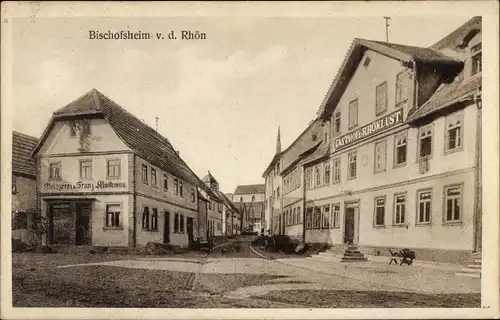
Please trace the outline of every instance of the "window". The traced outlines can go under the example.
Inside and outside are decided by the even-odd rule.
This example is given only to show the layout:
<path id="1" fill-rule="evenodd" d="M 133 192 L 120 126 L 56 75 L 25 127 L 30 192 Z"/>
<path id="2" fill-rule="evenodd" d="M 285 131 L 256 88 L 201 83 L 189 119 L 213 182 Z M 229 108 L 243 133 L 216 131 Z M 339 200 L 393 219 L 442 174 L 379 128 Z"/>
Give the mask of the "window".
<path id="1" fill-rule="evenodd" d="M 394 211 L 395 215 L 394 220 L 394 225 L 401 225 L 405 224 L 406 201 L 406 195 L 402 194 L 399 195 L 395 194 L 395 207 Z"/>
<path id="2" fill-rule="evenodd" d="M 334 129 L 334 136 L 336 136 L 340 134 L 341 130 L 341 115 L 340 111 L 337 111 L 334 115 L 333 127 Z"/>
<path id="3" fill-rule="evenodd" d="M 324 162 L 324 181 L 324 185 L 329 185 L 330 183 L 330 162 L 326 162 L 325 164 Z"/>
<path id="4" fill-rule="evenodd" d="M 175 194 L 178 195 L 179 193 L 179 183 L 177 178 L 174 178 L 174 186 Z"/>
<path id="5" fill-rule="evenodd" d="M 313 226 L 314 229 L 320 229 L 321 227 L 321 218 L 322 220 L 321 214 L 322 212 L 321 207 L 315 206 L 314 209 Z"/>
<path id="6" fill-rule="evenodd" d="M 153 168 L 151 168 L 151 185 L 153 186 L 157 186 L 157 181 L 156 170 Z"/>
<path id="7" fill-rule="evenodd" d="M 108 228 L 113 228 L 120 227 L 120 220 L 121 206 L 116 204 L 108 204 L 110 205 L 106 205 L 106 221 L 105 226 Z"/>
<path id="8" fill-rule="evenodd" d="M 143 164 L 142 167 L 142 179 L 143 183 L 148 184 L 148 169 L 147 165 Z"/>
<path id="9" fill-rule="evenodd" d="M 298 224 L 302 223 L 302 216 L 301 207 L 297 207 L 297 222 Z"/>
<path id="10" fill-rule="evenodd" d="M 482 70 L 482 54 L 481 52 L 482 48 L 482 44 L 480 43 L 471 48 L 471 52 L 472 56 L 471 61 L 472 64 L 471 75 L 474 75 L 481 72 Z"/>
<path id="11" fill-rule="evenodd" d="M 368 67 L 371 61 L 372 60 L 368 57 L 365 58 L 367 59 L 365 59 L 363 65 L 365 66 L 363 67 Z"/>
<path id="12" fill-rule="evenodd" d="M 384 113 L 387 109 L 387 82 L 383 82 L 383 83 L 377 86 L 376 89 L 376 116 L 378 116 Z"/>
<path id="13" fill-rule="evenodd" d="M 463 132 L 462 128 L 463 122 L 463 113 L 459 112 L 451 115 L 446 118 L 446 142 L 445 151 L 450 152 L 459 150 L 462 146 L 462 142 Z"/>
<path id="14" fill-rule="evenodd" d="M 396 104 L 406 101 L 408 98 L 408 77 L 407 73 L 403 71 L 403 72 L 398 73 L 396 77 Z"/>
<path id="15" fill-rule="evenodd" d="M 431 212 L 432 202 L 432 190 L 424 190 L 417 192 L 417 207 L 418 205 L 417 212 L 417 223 L 420 224 L 427 224 L 431 222 Z"/>
<path id="16" fill-rule="evenodd" d="M 280 189 L 281 188 L 277 187 L 276 194 L 276 195 L 279 199 L 280 195 Z"/>
<path id="17" fill-rule="evenodd" d="M 462 185 L 455 185 L 453 186 L 448 186 L 444 188 L 445 194 L 445 206 L 444 210 L 445 214 L 444 219 L 445 222 L 461 222 L 461 216 L 462 210 L 461 212 L 462 200 Z"/>
<path id="18" fill-rule="evenodd" d="M 348 179 L 355 179 L 356 177 L 357 156 L 356 151 L 355 151 L 348 153 L 348 160 L 349 164 L 348 169 Z"/>
<path id="19" fill-rule="evenodd" d="M 118 178 L 120 177 L 121 167 L 120 159 L 112 159 L 107 161 L 107 177 L 110 178 Z"/>
<path id="20" fill-rule="evenodd" d="M 358 125 L 358 100 L 356 99 L 349 103 L 349 112 L 348 116 L 349 120 L 349 130 Z"/>
<path id="21" fill-rule="evenodd" d="M 255 200 L 255 195 L 252 195 L 251 201 L 254 202 Z"/>
<path id="22" fill-rule="evenodd" d="M 183 182 L 181 181 L 179 181 L 179 194 L 182 198 L 183 196 Z"/>
<path id="23" fill-rule="evenodd" d="M 191 190 L 191 200 L 194 204 L 195 200 L 195 190 L 193 187 Z"/>
<path id="24" fill-rule="evenodd" d="M 385 197 L 377 197 L 379 198 L 375 198 L 375 226 L 384 226 L 385 224 Z"/>
<path id="25" fill-rule="evenodd" d="M 328 143 L 328 131 L 327 131 L 325 132 L 324 133 L 324 143 Z"/>
<path id="26" fill-rule="evenodd" d="M 306 181 L 306 188 L 308 189 L 312 188 L 312 169 L 313 168 L 309 167 L 305 169 Z"/>
<path id="27" fill-rule="evenodd" d="M 17 192 L 17 180 L 15 176 L 12 176 L 12 187 L 11 185 L 12 194 L 16 194 Z"/>
<path id="28" fill-rule="evenodd" d="M 218 203 L 218 211 L 220 212 L 224 211 L 222 209 L 222 204 L 220 203 Z"/>
<path id="29" fill-rule="evenodd" d="M 330 227 L 333 228 L 339 228 L 340 226 L 340 204 L 333 204 L 332 207 L 332 217 L 330 220 Z"/>
<path id="30" fill-rule="evenodd" d="M 315 166 L 315 186 L 317 187 L 321 185 L 321 164 L 319 164 Z"/>
<path id="31" fill-rule="evenodd" d="M 13 212 L 13 214 L 12 219 L 13 217 L 12 226 L 12 230 L 27 229 L 28 227 L 28 216 L 26 212 Z"/>
<path id="32" fill-rule="evenodd" d="M 168 177 L 165 173 L 164 175 L 163 184 L 164 191 L 167 191 L 168 189 Z"/>
<path id="33" fill-rule="evenodd" d="M 386 141 L 382 141 L 375 144 L 375 151 L 374 168 L 374 172 L 376 173 L 380 172 L 385 171 L 386 167 Z"/>
<path id="34" fill-rule="evenodd" d="M 297 212 L 296 208 L 293 208 L 292 220 L 292 224 L 295 224 L 293 225 L 297 224 L 298 221 L 297 216 Z"/>
<path id="35" fill-rule="evenodd" d="M 312 219 L 313 209 L 314 208 L 310 207 L 306 209 L 306 229 L 312 229 L 313 224 L 312 223 Z"/>
<path id="36" fill-rule="evenodd" d="M 70 130 L 70 137 L 72 138 L 76 136 L 76 127 L 75 129 L 76 124 L 75 121 L 71 121 L 69 124 Z"/>
<path id="37" fill-rule="evenodd" d="M 60 162 L 56 162 L 54 163 L 50 163 L 49 168 L 50 172 L 49 173 L 49 179 L 52 180 L 61 180 L 61 164 Z"/>
<path id="38" fill-rule="evenodd" d="M 156 208 L 154 208 L 152 209 L 151 222 L 151 230 L 153 230 L 157 231 L 158 229 L 158 212 Z"/>
<path id="39" fill-rule="evenodd" d="M 179 233 L 179 214 L 176 213 L 174 219 L 174 233 Z"/>
<path id="40" fill-rule="evenodd" d="M 330 220 L 330 205 L 325 205 L 324 207 L 323 205 L 323 210 L 322 227 L 323 229 L 327 229 L 329 228 Z"/>
<path id="41" fill-rule="evenodd" d="M 340 158 L 335 158 L 337 159 L 333 159 L 333 183 L 337 183 L 340 182 L 341 178 L 341 163 Z"/>
<path id="42" fill-rule="evenodd" d="M 80 179 L 92 179 L 92 160 L 80 160 Z"/>
<path id="43" fill-rule="evenodd" d="M 406 132 L 395 136 L 395 152 L 394 165 L 397 166 L 403 166 L 406 164 L 407 156 L 407 134 Z"/>
<path id="44" fill-rule="evenodd" d="M 179 215 L 180 222 L 179 225 L 179 231 L 180 233 L 184 233 L 184 215 Z"/>
<path id="45" fill-rule="evenodd" d="M 149 222 L 150 220 L 149 209 L 148 207 L 144 207 L 143 211 L 142 222 L 142 229 L 145 230 L 149 230 Z"/>
<path id="46" fill-rule="evenodd" d="M 91 130 L 90 121 L 88 120 L 83 120 L 82 123 L 82 134 L 86 136 L 90 135 L 91 134 Z"/>
<path id="47" fill-rule="evenodd" d="M 419 129 L 419 157 L 420 159 L 431 156 L 432 152 L 432 141 L 433 129 L 432 124 L 426 126 Z"/>

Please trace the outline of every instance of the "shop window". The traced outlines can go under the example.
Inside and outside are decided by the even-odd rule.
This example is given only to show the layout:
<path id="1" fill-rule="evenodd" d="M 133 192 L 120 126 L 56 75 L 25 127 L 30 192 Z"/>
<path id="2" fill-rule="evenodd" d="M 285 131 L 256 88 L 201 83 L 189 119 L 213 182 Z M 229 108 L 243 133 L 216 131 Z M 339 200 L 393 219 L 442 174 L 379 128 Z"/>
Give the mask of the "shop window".
<path id="1" fill-rule="evenodd" d="M 165 174 L 164 173 L 163 186 L 164 191 L 168 191 L 168 176 Z"/>
<path id="2" fill-rule="evenodd" d="M 142 222 L 142 229 L 145 230 L 149 230 L 150 216 L 149 209 L 148 207 L 144 207 L 143 209 Z"/>
<path id="3" fill-rule="evenodd" d="M 142 165 L 142 180 L 144 184 L 148 184 L 148 169 L 147 165 L 143 164 Z"/>
<path id="4" fill-rule="evenodd" d="M 463 194 L 461 185 L 456 185 L 452 186 L 448 186 L 444 188 L 445 193 L 445 197 L 444 201 L 445 205 L 444 212 L 445 215 L 443 220 L 447 223 L 454 222 L 460 222 L 462 213 L 462 198 Z"/>
<path id="5" fill-rule="evenodd" d="M 386 170 L 386 152 L 387 146 L 386 141 L 383 141 L 375 143 L 374 162 L 374 172 L 377 173 L 382 172 Z"/>
<path id="6" fill-rule="evenodd" d="M 93 179 L 92 178 L 92 160 L 80 160 L 80 179 L 87 180 Z"/>
<path id="7" fill-rule="evenodd" d="M 481 72 L 482 70 L 482 45 L 483 44 L 479 43 L 478 44 L 473 46 L 471 49 L 471 56 L 472 54 L 471 61 L 471 75 L 474 75 Z"/>
<path id="8" fill-rule="evenodd" d="M 312 229 L 313 226 L 312 221 L 313 209 L 314 208 L 310 207 L 306 209 L 306 229 Z"/>
<path id="9" fill-rule="evenodd" d="M 314 229 L 320 229 L 321 227 L 321 207 L 317 206 L 315 206 L 314 209 L 313 226 Z"/>
<path id="10" fill-rule="evenodd" d="M 179 215 L 180 220 L 179 227 L 179 231 L 180 233 L 184 233 L 184 215 Z"/>
<path id="11" fill-rule="evenodd" d="M 121 168 L 121 166 L 120 159 L 110 159 L 112 160 L 107 160 L 107 177 L 110 178 L 120 178 Z"/>
<path id="12" fill-rule="evenodd" d="M 329 185 L 330 183 L 330 162 L 326 162 L 325 164 L 324 162 L 324 177 L 323 175 L 324 181 L 324 185 Z"/>
<path id="13" fill-rule="evenodd" d="M 403 166 L 406 164 L 407 158 L 407 134 L 406 132 L 395 136 L 395 152 L 394 165 L 397 166 Z"/>
<path id="14" fill-rule="evenodd" d="M 12 184 L 11 186 L 12 194 L 16 194 L 17 192 L 17 178 L 14 176 L 12 176 Z"/>
<path id="15" fill-rule="evenodd" d="M 174 178 L 174 190 L 176 195 L 180 194 L 179 193 L 179 183 L 177 178 Z"/>
<path id="16" fill-rule="evenodd" d="M 431 156 L 432 154 L 432 144 L 433 128 L 432 124 L 419 128 L 419 156 L 420 160 L 424 159 Z"/>
<path id="17" fill-rule="evenodd" d="M 179 214 L 176 213 L 174 217 L 174 233 L 179 233 Z"/>
<path id="18" fill-rule="evenodd" d="M 341 131 L 341 113 L 342 112 L 338 111 L 334 114 L 333 127 L 334 136 L 335 136 L 339 135 Z"/>
<path id="19" fill-rule="evenodd" d="M 314 168 L 315 168 L 315 185 L 316 187 L 321 186 L 322 181 L 321 180 L 321 164 L 317 164 Z"/>
<path id="20" fill-rule="evenodd" d="M 417 224 L 427 224 L 431 223 L 432 194 L 432 190 L 428 189 L 430 190 L 422 190 L 418 192 L 417 193 Z"/>
<path id="21" fill-rule="evenodd" d="M 358 100 L 356 99 L 349 103 L 349 112 L 348 116 L 349 124 L 349 130 L 357 126 L 358 122 Z"/>
<path id="22" fill-rule="evenodd" d="M 157 186 L 157 180 L 156 169 L 152 168 L 151 169 L 151 185 L 155 187 Z"/>
<path id="23" fill-rule="evenodd" d="M 61 162 L 54 162 L 49 164 L 49 179 L 52 180 L 61 180 Z"/>
<path id="24" fill-rule="evenodd" d="M 348 160 L 349 164 L 348 169 L 348 179 L 354 179 L 356 178 L 357 170 L 357 155 L 356 151 L 355 151 L 348 153 Z"/>
<path id="25" fill-rule="evenodd" d="M 340 204 L 337 203 L 332 205 L 332 216 L 330 220 L 330 227 L 333 228 L 339 228 L 340 226 Z"/>
<path id="26" fill-rule="evenodd" d="M 403 225 L 405 224 L 406 202 L 406 195 L 403 194 L 399 195 L 395 194 L 395 204 L 394 215 L 395 213 L 394 220 L 394 225 Z"/>
<path id="27" fill-rule="evenodd" d="M 383 82 L 383 83 L 377 86 L 376 89 L 376 116 L 378 116 L 382 114 L 387 111 L 387 82 Z"/>
<path id="28" fill-rule="evenodd" d="M 152 208 L 151 221 L 151 230 L 157 231 L 158 229 L 158 212 L 156 208 Z"/>
<path id="29" fill-rule="evenodd" d="M 117 204 L 109 204 L 107 205 L 106 206 L 106 221 L 105 226 L 108 228 L 116 228 L 121 226 L 121 206 Z"/>
<path id="30" fill-rule="evenodd" d="M 333 183 L 339 183 L 341 179 L 341 162 L 340 158 L 336 158 L 334 159 L 333 160 Z"/>
<path id="31" fill-rule="evenodd" d="M 396 95 L 395 99 L 396 101 L 396 105 L 407 100 L 408 98 L 408 77 L 407 72 L 403 71 L 399 73 L 398 73 L 396 77 Z"/>
<path id="32" fill-rule="evenodd" d="M 330 205 L 325 205 L 324 207 L 323 205 L 322 222 L 322 228 L 325 229 L 329 229 L 330 225 Z"/>
<path id="33" fill-rule="evenodd" d="M 385 201 L 386 203 L 385 197 L 377 197 L 379 198 L 375 198 L 375 226 L 384 226 L 385 224 Z"/>
<path id="34" fill-rule="evenodd" d="M 447 116 L 446 121 L 446 141 L 445 152 L 452 152 L 460 150 L 462 146 L 463 134 L 463 112 L 459 112 L 454 114 Z"/>

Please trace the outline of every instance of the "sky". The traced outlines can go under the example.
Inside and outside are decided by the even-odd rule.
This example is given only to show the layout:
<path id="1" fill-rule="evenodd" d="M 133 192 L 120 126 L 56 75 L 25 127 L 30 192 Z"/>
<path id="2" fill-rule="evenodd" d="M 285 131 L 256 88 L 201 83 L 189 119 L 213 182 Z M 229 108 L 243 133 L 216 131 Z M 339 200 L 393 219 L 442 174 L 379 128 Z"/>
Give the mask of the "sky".
<path id="1" fill-rule="evenodd" d="M 288 147 L 313 119 L 354 38 L 385 41 L 385 20 L 381 17 L 360 18 L 332 17 L 235 18 L 223 17 L 75 18 L 14 18 L 13 23 L 13 96 L 14 110 L 13 129 L 40 138 L 53 112 L 95 88 L 154 128 L 155 117 L 159 117 L 159 132 L 168 138 L 194 172 L 202 178 L 210 171 L 219 182 L 222 192 L 232 193 L 237 185 L 265 183 L 261 175 L 275 154 L 277 130 L 280 126 L 282 150 Z M 471 18 L 470 17 L 390 17 L 389 42 L 420 46 L 430 46 Z M 125 30 L 167 34 L 173 30 L 179 35 L 182 29 L 206 33 L 206 40 L 89 40 L 89 30 L 112 31 Z"/>

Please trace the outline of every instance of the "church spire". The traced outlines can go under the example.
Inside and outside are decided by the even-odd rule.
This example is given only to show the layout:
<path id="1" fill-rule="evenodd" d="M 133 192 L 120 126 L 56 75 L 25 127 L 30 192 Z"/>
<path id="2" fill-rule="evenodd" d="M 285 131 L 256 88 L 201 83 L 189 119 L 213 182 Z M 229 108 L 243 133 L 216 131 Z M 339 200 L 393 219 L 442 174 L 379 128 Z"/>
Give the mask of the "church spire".
<path id="1" fill-rule="evenodd" d="M 277 154 L 281 153 L 281 149 L 280 132 L 280 128 L 278 125 L 277 145 L 276 143 L 276 154 Z"/>

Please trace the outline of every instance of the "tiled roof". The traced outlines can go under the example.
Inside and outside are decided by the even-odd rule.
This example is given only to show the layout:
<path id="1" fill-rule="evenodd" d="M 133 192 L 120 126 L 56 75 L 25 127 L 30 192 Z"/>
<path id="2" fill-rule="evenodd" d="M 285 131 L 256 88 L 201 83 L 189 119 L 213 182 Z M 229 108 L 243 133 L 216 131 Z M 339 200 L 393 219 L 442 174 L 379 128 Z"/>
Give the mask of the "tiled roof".
<path id="1" fill-rule="evenodd" d="M 285 168 L 284 168 L 280 174 L 280 175 L 284 176 L 288 174 L 298 163 L 302 164 L 301 160 L 305 159 L 315 151 L 319 146 L 322 142 L 323 141 L 319 141 L 308 149 L 298 155 L 298 157 Z"/>
<path id="2" fill-rule="evenodd" d="M 301 166 L 320 159 L 329 155 L 330 153 L 330 145 L 328 144 L 329 145 L 322 144 L 311 154 L 302 161 L 300 162 Z"/>
<path id="3" fill-rule="evenodd" d="M 238 211 L 238 209 L 234 204 L 225 194 L 218 190 L 214 191 L 223 202 L 226 206 L 228 206 L 231 210 Z"/>
<path id="4" fill-rule="evenodd" d="M 245 194 L 252 194 L 265 193 L 265 184 L 257 184 L 255 185 L 241 185 L 237 186 L 234 192 L 234 195 Z"/>
<path id="5" fill-rule="evenodd" d="M 456 58 L 447 56 L 433 49 L 369 40 L 356 38 L 352 43 L 338 71 L 336 76 L 328 90 L 318 112 L 319 116 L 325 118 L 329 118 L 346 88 L 349 81 L 361 60 L 366 49 L 369 49 L 402 62 L 408 63 L 412 61 L 418 61 L 422 63 L 427 63 L 434 64 L 438 63 L 447 65 L 449 69 L 462 68 L 463 62 Z"/>
<path id="6" fill-rule="evenodd" d="M 185 181 L 201 188 L 210 195 L 215 196 L 202 182 L 179 156 L 170 143 L 168 139 L 164 137 L 153 129 L 110 99 L 95 89 L 93 89 L 86 94 L 62 108 L 54 112 L 52 122 L 57 118 L 78 115 L 102 114 L 125 144 L 146 160 Z M 39 144 L 42 143 L 45 137 L 42 137 Z M 49 133 L 47 131 L 44 136 Z"/>
<path id="7" fill-rule="evenodd" d="M 214 182 L 218 183 L 217 181 L 209 171 L 208 174 L 201 180 L 204 182 L 209 182 L 207 183 Z"/>
<path id="8" fill-rule="evenodd" d="M 34 160 L 31 156 L 31 153 L 34 149 L 38 143 L 38 139 L 34 137 L 21 133 L 13 131 L 12 144 L 12 171 L 15 173 L 27 175 L 34 177 L 36 177 L 36 164 Z"/>
<path id="9" fill-rule="evenodd" d="M 482 86 L 482 77 L 479 75 L 468 79 L 455 81 L 450 84 L 444 84 L 433 94 L 434 95 L 418 109 L 407 116 L 407 122 L 411 122 L 425 117 L 447 108 L 457 102 L 469 95 L 471 95 Z M 461 79 L 463 78 L 463 74 L 456 78 Z"/>
<path id="10" fill-rule="evenodd" d="M 466 37 L 471 31 L 476 30 L 481 30 L 482 26 L 482 18 L 478 16 L 472 18 L 465 23 L 461 26 L 443 38 L 430 47 L 435 50 L 440 50 L 444 48 L 454 48 L 463 44 L 464 37 Z"/>

